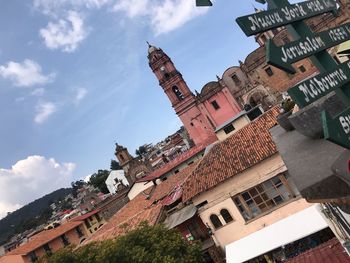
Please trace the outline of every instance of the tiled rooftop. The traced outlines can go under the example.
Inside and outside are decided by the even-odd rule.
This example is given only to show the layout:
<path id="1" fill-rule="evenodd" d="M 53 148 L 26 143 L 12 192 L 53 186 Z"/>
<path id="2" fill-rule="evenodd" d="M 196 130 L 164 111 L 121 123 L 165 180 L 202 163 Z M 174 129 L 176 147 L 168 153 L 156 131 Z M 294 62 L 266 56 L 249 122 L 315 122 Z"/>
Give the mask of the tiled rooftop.
<path id="1" fill-rule="evenodd" d="M 336 238 L 335 238 L 315 248 L 309 250 L 291 259 L 286 261 L 285 263 L 350 263 L 350 258 L 342 246 Z"/>
<path id="2" fill-rule="evenodd" d="M 51 241 L 57 238 L 78 226 L 84 223 L 82 222 L 84 221 L 72 221 L 64 224 L 56 228 L 49 230 L 43 231 L 32 237 L 29 241 L 29 242 L 19 247 L 7 254 L 8 255 L 25 255 Z"/>
<path id="3" fill-rule="evenodd" d="M 184 184 L 183 189 L 183 202 L 187 201 L 199 194 L 212 188 L 223 181 L 236 175 L 268 158 L 278 152 L 269 132 L 270 128 L 276 125 L 276 118 L 279 113 L 279 108 L 275 107 L 262 115 L 225 140 L 213 146 L 211 150 L 204 156 L 200 163 Z"/>
<path id="4" fill-rule="evenodd" d="M 154 202 L 161 200 L 165 197 L 170 193 L 171 193 L 176 186 L 180 184 L 181 186 L 185 180 L 193 171 L 197 166 L 199 162 L 197 161 L 198 162 L 194 163 L 180 171 L 179 173 L 172 175 L 166 180 L 156 187 L 150 199 L 153 203 Z"/>
<path id="5" fill-rule="evenodd" d="M 149 193 L 150 197 L 143 192 L 138 195 L 128 203 L 110 219 L 108 223 L 107 223 L 92 236 L 85 241 L 84 244 L 95 241 L 101 241 L 107 239 L 112 239 L 124 234 L 129 231 L 136 228 L 143 221 L 147 221 L 151 225 L 156 224 L 162 212 L 163 205 L 157 202 L 172 193 L 173 190 L 177 185 L 182 184 L 189 175 L 197 166 L 199 162 L 197 162 L 187 167 L 178 173 L 170 176 L 167 180 L 154 187 L 154 190 L 147 189 L 147 193 Z"/>
<path id="6" fill-rule="evenodd" d="M 101 210 L 97 209 L 95 210 L 94 210 L 85 214 L 72 218 L 70 221 L 83 221 L 91 216 L 96 214 L 100 212 L 100 211 Z"/>
<path id="7" fill-rule="evenodd" d="M 181 164 L 194 156 L 202 151 L 206 150 L 205 149 L 209 144 L 215 142 L 213 141 L 208 141 L 208 143 L 201 144 L 194 147 L 181 154 L 181 155 L 176 158 L 158 169 L 152 172 L 148 175 L 145 177 L 138 180 L 137 182 L 142 182 L 151 181 L 161 177 L 162 176 L 173 169 Z"/>

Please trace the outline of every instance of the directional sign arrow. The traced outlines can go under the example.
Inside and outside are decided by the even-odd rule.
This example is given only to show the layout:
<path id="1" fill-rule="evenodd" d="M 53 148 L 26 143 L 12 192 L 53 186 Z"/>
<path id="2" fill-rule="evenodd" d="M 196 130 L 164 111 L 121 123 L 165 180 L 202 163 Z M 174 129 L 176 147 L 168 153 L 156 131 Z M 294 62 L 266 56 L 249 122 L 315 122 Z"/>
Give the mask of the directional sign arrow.
<path id="1" fill-rule="evenodd" d="M 335 13 L 337 12 L 337 0 L 310 0 L 308 1 L 291 5 L 287 5 L 281 8 L 264 11 L 249 15 L 240 17 L 236 19 L 236 21 L 246 35 L 249 36 L 275 28 L 279 27 L 298 21 L 331 11 Z"/>
<path id="2" fill-rule="evenodd" d="M 210 0 L 196 0 L 196 6 L 212 6 L 212 4 Z"/>
<path id="3" fill-rule="evenodd" d="M 276 46 L 272 40 L 269 40 L 266 47 L 267 49 L 267 63 L 290 73 L 295 73 L 295 69 L 291 65 L 291 64 L 313 55 L 319 52 L 342 43 L 350 39 L 350 22 L 342 25 L 322 32 L 316 33 L 313 35 L 304 37 L 280 47 Z"/>
<path id="4" fill-rule="evenodd" d="M 288 93 L 296 104 L 301 108 L 302 108 L 310 104 L 331 92 L 337 89 L 342 87 L 346 84 L 350 82 L 350 62 L 346 62 L 341 64 L 333 70 L 327 72 L 308 79 L 304 81 L 289 89 Z"/>
<path id="5" fill-rule="evenodd" d="M 328 140 L 345 148 L 350 149 L 350 107 L 338 115 L 333 119 L 332 119 L 330 115 L 325 111 L 322 112 L 322 118 L 324 133 L 324 137 Z"/>

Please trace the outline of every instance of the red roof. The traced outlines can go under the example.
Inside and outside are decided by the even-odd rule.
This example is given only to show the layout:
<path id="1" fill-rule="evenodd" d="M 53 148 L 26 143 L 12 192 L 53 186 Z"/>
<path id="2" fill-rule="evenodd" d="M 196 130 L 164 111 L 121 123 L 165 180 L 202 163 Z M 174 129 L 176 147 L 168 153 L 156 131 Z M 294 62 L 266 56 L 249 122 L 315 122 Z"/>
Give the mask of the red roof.
<path id="1" fill-rule="evenodd" d="M 276 124 L 276 118 L 279 114 L 279 108 L 275 107 L 241 129 L 225 140 L 215 145 L 203 158 L 198 166 L 188 178 L 184 184 L 183 189 L 183 202 L 187 201 L 195 196 L 212 188 L 231 177 L 236 175 L 268 158 L 277 153 L 277 149 L 268 130 Z"/>
<path id="2" fill-rule="evenodd" d="M 43 231 L 32 237 L 28 242 L 24 244 L 7 254 L 5 255 L 25 255 L 44 245 L 53 240 L 57 238 L 78 226 L 84 223 L 81 221 L 75 221 L 73 222 L 68 222 L 56 228 L 49 230 Z"/>
<path id="3" fill-rule="evenodd" d="M 204 151 L 207 146 L 213 142 L 209 142 L 207 143 L 201 144 L 194 147 L 188 150 L 176 158 L 160 168 L 152 172 L 148 175 L 136 181 L 137 182 L 142 182 L 151 181 L 159 178 L 163 175 L 170 171 L 174 168 L 178 166 L 189 159 L 202 151 Z"/>
<path id="4" fill-rule="evenodd" d="M 291 259 L 286 261 L 285 263 L 350 263 L 350 258 L 342 246 L 336 238 L 334 238 L 317 247 L 309 250 Z"/>
<path id="5" fill-rule="evenodd" d="M 100 212 L 100 211 L 101 210 L 98 209 L 94 210 L 88 213 L 84 214 L 83 215 L 72 218 L 70 221 L 83 221 L 91 216 Z"/>

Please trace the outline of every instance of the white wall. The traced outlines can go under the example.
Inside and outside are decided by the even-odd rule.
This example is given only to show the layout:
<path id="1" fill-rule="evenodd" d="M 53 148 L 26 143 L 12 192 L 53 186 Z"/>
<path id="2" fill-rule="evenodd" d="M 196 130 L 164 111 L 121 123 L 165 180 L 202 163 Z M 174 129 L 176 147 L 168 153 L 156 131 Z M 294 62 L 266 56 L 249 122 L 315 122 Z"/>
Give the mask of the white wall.
<path id="1" fill-rule="evenodd" d="M 124 184 L 125 185 L 129 185 L 127 180 L 124 174 L 124 170 L 114 170 L 112 171 L 111 171 L 108 177 L 105 182 L 108 189 L 111 194 L 115 194 L 117 192 L 117 188 L 118 184 L 116 183 L 116 179 L 121 180 Z"/>

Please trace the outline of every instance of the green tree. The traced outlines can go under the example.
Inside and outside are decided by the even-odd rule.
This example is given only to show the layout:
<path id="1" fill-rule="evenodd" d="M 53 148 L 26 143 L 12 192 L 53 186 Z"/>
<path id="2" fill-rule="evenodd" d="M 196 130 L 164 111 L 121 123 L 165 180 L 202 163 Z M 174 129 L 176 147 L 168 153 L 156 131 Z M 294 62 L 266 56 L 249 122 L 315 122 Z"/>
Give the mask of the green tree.
<path id="1" fill-rule="evenodd" d="M 115 160 L 111 160 L 110 169 L 111 170 L 121 170 L 122 168 L 119 163 L 120 162 L 118 162 Z"/>
<path id="2" fill-rule="evenodd" d="M 147 150 L 145 146 L 140 146 L 137 150 L 136 148 L 135 154 L 139 156 L 141 156 L 147 153 Z"/>
<path id="3" fill-rule="evenodd" d="M 124 236 L 114 240 L 109 240 L 99 243 L 94 243 L 81 247 L 76 250 L 68 249 L 64 249 L 50 257 L 45 257 L 43 262 L 52 263 L 140 263 L 196 263 L 203 262 L 200 250 L 200 246 L 196 243 L 190 244 L 183 239 L 178 231 L 166 229 L 163 225 L 150 226 L 143 222 L 138 229 L 131 231 Z"/>
<path id="4" fill-rule="evenodd" d="M 106 180 L 109 175 L 110 171 L 106 170 L 98 170 L 98 172 L 93 174 L 90 178 L 90 179 L 89 183 L 99 190 L 101 192 L 108 195 L 109 191 L 105 183 Z"/>
<path id="5" fill-rule="evenodd" d="M 71 183 L 72 189 L 72 193 L 73 197 L 77 197 L 78 189 L 82 188 L 86 183 L 83 180 L 79 180 Z"/>

